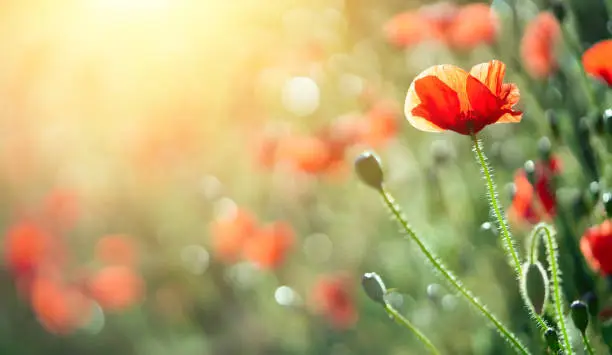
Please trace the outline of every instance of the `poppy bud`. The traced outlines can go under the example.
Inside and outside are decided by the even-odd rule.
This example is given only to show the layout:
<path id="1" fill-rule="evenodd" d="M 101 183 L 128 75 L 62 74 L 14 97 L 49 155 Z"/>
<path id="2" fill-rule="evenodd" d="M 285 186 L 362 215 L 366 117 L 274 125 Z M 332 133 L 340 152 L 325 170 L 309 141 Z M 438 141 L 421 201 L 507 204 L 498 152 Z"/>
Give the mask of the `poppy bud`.
<path id="1" fill-rule="evenodd" d="M 564 19 L 566 15 L 566 7 L 562 0 L 549 0 L 549 3 L 550 9 L 560 23 L 563 22 Z"/>
<path id="2" fill-rule="evenodd" d="M 604 205 L 608 217 L 612 217 L 612 192 L 606 192 L 602 194 L 602 201 Z"/>
<path id="3" fill-rule="evenodd" d="M 550 160 L 552 145 L 550 140 L 548 137 L 544 136 L 539 139 L 538 144 L 538 150 L 543 161 L 548 161 Z"/>
<path id="4" fill-rule="evenodd" d="M 591 197 L 594 202 L 598 200 L 599 199 L 600 191 L 601 191 L 600 184 L 596 181 L 594 181 L 589 184 L 589 192 Z"/>
<path id="5" fill-rule="evenodd" d="M 577 300 L 572 303 L 570 307 L 571 311 L 570 310 L 571 317 L 575 325 L 579 331 L 583 334 L 585 334 L 588 325 L 589 319 L 588 308 L 586 304 L 579 300 Z"/>
<path id="6" fill-rule="evenodd" d="M 557 335 L 555 330 L 551 328 L 548 328 L 544 333 L 544 337 L 549 349 L 555 354 L 560 352 L 560 348 L 561 350 Z"/>
<path id="7" fill-rule="evenodd" d="M 528 181 L 533 185 L 534 185 L 536 181 L 536 170 L 535 163 L 531 160 L 525 161 L 524 168 Z"/>
<path id="8" fill-rule="evenodd" d="M 386 287 L 381 277 L 377 274 L 373 272 L 368 272 L 370 273 L 365 273 L 362 277 L 362 287 L 369 298 L 375 302 L 379 303 L 385 307 L 385 302 L 384 297 L 387 292 Z"/>
<path id="9" fill-rule="evenodd" d="M 373 188 L 378 190 L 382 190 L 383 174 L 380 161 L 376 154 L 368 151 L 359 155 L 355 161 L 355 170 L 360 179 L 367 185 Z"/>
<path id="10" fill-rule="evenodd" d="M 605 131 L 609 134 L 612 134 L 612 109 L 608 109 L 606 110 L 605 110 L 602 116 L 603 120 L 604 127 Z"/>
<path id="11" fill-rule="evenodd" d="M 545 116 L 551 130 L 552 134 L 552 135 L 556 140 L 560 139 L 560 131 L 559 122 L 558 118 L 552 109 L 550 109 L 545 112 Z"/>

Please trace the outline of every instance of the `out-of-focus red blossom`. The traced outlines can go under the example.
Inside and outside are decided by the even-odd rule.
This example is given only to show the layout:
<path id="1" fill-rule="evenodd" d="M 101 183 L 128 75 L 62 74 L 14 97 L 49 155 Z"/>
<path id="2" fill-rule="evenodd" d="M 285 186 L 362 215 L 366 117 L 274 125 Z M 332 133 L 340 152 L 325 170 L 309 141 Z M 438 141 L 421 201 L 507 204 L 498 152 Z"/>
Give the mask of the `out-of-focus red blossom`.
<path id="1" fill-rule="evenodd" d="M 256 231 L 257 221 L 250 213 L 239 208 L 235 213 L 230 216 L 214 221 L 211 226 L 211 230 L 212 246 L 215 252 L 217 258 L 226 263 L 232 263 L 236 261 L 241 257 L 245 243 L 248 239 L 252 238 Z"/>
<path id="2" fill-rule="evenodd" d="M 591 227 L 585 231 L 580 242 L 580 248 L 586 261 L 593 270 L 605 275 L 612 275 L 612 220 L 608 219 L 599 225 Z"/>
<path id="3" fill-rule="evenodd" d="M 583 53 L 582 61 L 585 71 L 590 74 L 604 81 L 607 85 L 612 87 L 612 63 L 610 59 L 612 56 L 612 39 L 608 39 L 599 42 L 595 44 Z"/>
<path id="4" fill-rule="evenodd" d="M 468 50 L 482 44 L 490 44 L 494 43 L 498 32 L 499 20 L 496 14 L 488 5 L 481 3 L 463 5 L 456 14 L 454 20 L 448 30 L 449 43 L 451 47 L 458 49 Z"/>
<path id="5" fill-rule="evenodd" d="M 289 224 L 282 222 L 274 222 L 260 228 L 255 234 L 253 238 L 247 240 L 244 246 L 244 258 L 262 269 L 274 269 L 278 267 L 284 262 L 287 252 L 293 247 L 295 240 L 295 235 L 293 229 Z"/>
<path id="6" fill-rule="evenodd" d="M 80 216 L 79 198 L 75 191 L 68 189 L 56 189 L 48 193 L 44 199 L 42 205 L 42 215 L 51 225 L 56 226 L 63 230 L 72 228 L 78 220 Z"/>
<path id="7" fill-rule="evenodd" d="M 29 277 L 35 274 L 42 265 L 49 261 L 51 251 L 53 244 L 53 237 L 47 232 L 36 224 L 29 221 L 21 221 L 10 228 L 7 233 L 5 239 L 5 260 L 10 270 L 18 277 Z"/>
<path id="8" fill-rule="evenodd" d="M 336 274 L 334 275 L 327 275 L 320 278 L 314 286 L 312 291 L 311 300 L 314 312 L 328 319 L 332 326 L 339 329 L 347 329 L 354 325 L 358 318 L 358 314 L 355 305 L 354 295 L 353 291 L 354 287 L 353 283 L 349 277 L 343 274 Z"/>
<path id="9" fill-rule="evenodd" d="M 534 78 L 544 78 L 549 76 L 556 70 L 558 65 L 555 53 L 555 50 L 560 38 L 561 32 L 560 24 L 552 13 L 548 12 L 542 12 L 535 17 L 526 27 L 522 38 L 520 51 L 523 63 L 527 72 Z"/>
<path id="10" fill-rule="evenodd" d="M 90 296 L 98 302 L 103 309 L 111 311 L 118 311 L 123 310 L 133 305 L 141 300 L 144 295 L 144 282 L 140 274 L 130 267 L 119 265 L 114 266 L 107 266 L 97 272 L 89 278 L 88 287 Z"/>
<path id="11" fill-rule="evenodd" d="M 451 3 L 441 2 L 436 4 L 424 6 L 418 10 L 405 12 L 397 15 L 390 19 L 384 26 L 384 31 L 387 38 L 392 44 L 401 47 L 409 47 L 425 41 L 436 41 L 445 43 L 453 48 L 467 50 L 484 43 L 489 44 L 494 43 L 498 30 L 498 18 L 489 6 L 482 4 L 470 4 L 459 7 Z"/>
<path id="12" fill-rule="evenodd" d="M 31 302 L 33 310 L 42 326 L 49 332 L 57 334 L 67 334 L 77 329 L 82 326 L 90 319 L 92 307 L 92 302 L 76 287 L 64 284 L 57 280 L 51 278 L 39 277 L 33 283 L 31 293 Z"/>
<path id="13" fill-rule="evenodd" d="M 513 123 L 520 122 L 522 113 L 513 109 L 514 105 L 518 103 L 520 96 L 519 90 L 515 84 L 503 83 L 506 68 L 505 64 L 496 60 L 473 66 L 469 73 L 462 69 L 453 65 L 437 65 L 427 69 L 417 76 L 409 87 L 404 106 L 405 116 L 414 127 L 422 131 L 435 132 L 450 130 L 465 135 L 475 134 L 488 125 L 498 123 Z"/>
<path id="14" fill-rule="evenodd" d="M 138 250 L 133 239 L 126 235 L 108 235 L 103 237 L 96 243 L 95 250 L 95 255 L 98 260 L 104 263 L 112 265 L 116 265 L 135 266 L 138 262 Z"/>
<path id="15" fill-rule="evenodd" d="M 287 136 L 282 139 L 279 146 L 280 161 L 292 167 L 298 171 L 310 174 L 316 174 L 324 172 L 329 165 L 332 153 L 330 148 L 326 141 L 316 136 Z"/>
<path id="16" fill-rule="evenodd" d="M 366 114 L 364 122 L 365 127 L 361 131 L 361 142 L 372 147 L 380 147 L 396 136 L 400 126 L 399 121 L 400 111 L 394 102 L 386 101 L 380 101 L 373 106 Z"/>
<path id="17" fill-rule="evenodd" d="M 535 167 L 535 184 L 531 185 L 523 168 L 517 171 L 514 182 L 515 186 L 514 196 L 508 214 L 509 219 L 515 224 L 520 225 L 525 225 L 534 224 L 544 220 L 549 220 L 555 216 L 556 212 L 556 194 L 551 185 L 552 181 L 561 171 L 561 163 L 559 159 L 552 156 L 548 162 L 538 162 Z"/>

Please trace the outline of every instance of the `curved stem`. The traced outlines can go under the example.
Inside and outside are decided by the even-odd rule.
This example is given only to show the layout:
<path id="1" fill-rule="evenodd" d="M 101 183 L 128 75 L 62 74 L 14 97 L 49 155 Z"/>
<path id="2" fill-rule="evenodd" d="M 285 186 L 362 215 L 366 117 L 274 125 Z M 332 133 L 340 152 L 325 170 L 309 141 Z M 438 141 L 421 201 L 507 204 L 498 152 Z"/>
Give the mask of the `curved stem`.
<path id="1" fill-rule="evenodd" d="M 541 331 L 543 336 L 545 331 L 549 328 L 549 326 L 535 309 L 533 304 L 529 296 L 527 289 L 527 274 L 529 270 L 531 265 L 536 265 L 538 269 L 542 275 L 545 289 L 544 301 L 542 305 L 542 310 L 546 309 L 546 303 L 548 296 L 548 286 L 547 284 L 548 280 L 545 275 L 545 271 L 540 264 L 527 263 L 523 269 L 524 271 L 521 278 L 520 283 L 520 294 L 523 301 L 529 312 L 531 318 L 536 321 L 537 326 Z"/>
<path id="2" fill-rule="evenodd" d="M 585 347 L 585 352 L 586 350 L 587 355 L 594 355 L 595 353 L 595 352 L 586 334 L 587 333 L 583 334 L 582 335 L 582 339 L 584 343 Z"/>
<path id="3" fill-rule="evenodd" d="M 545 225 L 541 225 L 546 237 L 546 245 L 549 267 L 550 267 L 551 279 L 553 290 L 554 305 L 558 323 L 560 335 L 562 342 L 562 346 L 566 355 L 573 354 L 571 343 L 563 311 L 563 301 L 561 291 L 561 285 L 560 270 L 558 264 L 558 258 L 556 242 L 552 235 L 549 227 Z"/>
<path id="4" fill-rule="evenodd" d="M 421 251 L 434 268 L 444 277 L 453 288 L 457 291 L 471 304 L 490 321 L 504 339 L 509 342 L 516 351 L 520 354 L 531 354 L 528 350 L 511 331 L 510 331 L 479 301 L 468 291 L 446 266 L 442 264 L 438 257 L 433 254 L 411 228 L 406 220 L 403 216 L 400 209 L 396 204 L 392 196 L 383 188 L 379 191 L 386 205 L 395 218 L 400 224 L 409 238 L 416 243 Z"/>
<path id="5" fill-rule="evenodd" d="M 431 354 L 435 355 L 439 355 L 440 353 L 430 340 L 411 323 L 408 319 L 403 316 L 396 310 L 387 302 L 385 302 L 385 309 L 389 315 L 391 315 L 398 323 L 402 325 L 413 333 L 427 348 Z"/>
<path id="6" fill-rule="evenodd" d="M 520 278 L 522 274 L 522 270 L 521 263 L 501 208 L 496 189 L 492 176 L 491 170 L 488 165 L 486 157 L 482 149 L 481 143 L 475 134 L 471 135 L 473 146 L 473 150 L 479 163 L 481 165 L 483 176 L 487 185 L 489 202 L 492 213 L 497 220 L 498 227 L 501 233 L 503 240 L 504 250 L 509 258 L 511 266 L 515 269 L 516 278 Z"/>

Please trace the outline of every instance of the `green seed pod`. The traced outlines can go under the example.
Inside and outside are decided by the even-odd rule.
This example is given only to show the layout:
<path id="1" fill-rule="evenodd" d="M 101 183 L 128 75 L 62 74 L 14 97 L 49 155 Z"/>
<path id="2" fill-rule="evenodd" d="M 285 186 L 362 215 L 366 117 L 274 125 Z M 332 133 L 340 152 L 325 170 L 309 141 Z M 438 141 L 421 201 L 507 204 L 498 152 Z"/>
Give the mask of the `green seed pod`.
<path id="1" fill-rule="evenodd" d="M 369 298 L 375 302 L 379 303 L 384 306 L 385 302 L 384 297 L 387 292 L 386 287 L 381 277 L 377 274 L 373 272 L 365 273 L 362 277 L 362 287 Z"/>
<path id="2" fill-rule="evenodd" d="M 570 307 L 571 311 L 570 310 L 571 317 L 575 325 L 579 331 L 583 334 L 585 333 L 588 326 L 589 318 L 588 308 L 586 304 L 579 300 L 577 300 L 572 303 Z"/>
<path id="3" fill-rule="evenodd" d="M 378 157 L 372 152 L 367 151 L 359 155 L 355 161 L 355 170 L 359 178 L 367 185 L 373 188 L 378 190 L 382 190 L 383 174 L 380 161 Z"/>

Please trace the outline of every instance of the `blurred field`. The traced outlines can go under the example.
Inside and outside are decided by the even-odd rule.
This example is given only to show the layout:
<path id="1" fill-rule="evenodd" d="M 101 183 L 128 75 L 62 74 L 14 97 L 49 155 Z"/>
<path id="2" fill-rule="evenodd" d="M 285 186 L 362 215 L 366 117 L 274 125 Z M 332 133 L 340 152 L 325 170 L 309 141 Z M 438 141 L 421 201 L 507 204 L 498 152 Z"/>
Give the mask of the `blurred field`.
<path id="1" fill-rule="evenodd" d="M 515 173 L 528 160 L 538 161 L 538 139 L 550 136 L 564 173 L 560 200 L 576 191 L 585 191 L 590 181 L 582 160 L 553 136 L 543 112 L 557 105 L 561 119 L 576 112 L 561 105 L 572 94 L 577 108 L 586 100 L 578 84 L 565 91 L 554 78 L 547 81 L 528 75 L 518 51 L 523 29 L 545 4 L 521 0 L 518 32 L 509 4 L 496 0 L 491 5 L 496 26 L 482 25 L 483 15 L 453 31 L 448 43 L 431 37 L 410 45 L 395 43 L 389 22 L 395 15 L 427 5 L 416 1 L 310 0 L 261 1 L 249 0 L 28 0 L 3 2 L 0 17 L 0 220 L 3 230 L 4 265 L 0 275 L 0 354 L 55 355 L 329 354 L 336 355 L 380 354 L 403 355 L 426 353 L 417 339 L 394 322 L 360 290 L 361 274 L 376 270 L 393 291 L 394 304 L 446 354 L 511 354 L 510 349 L 475 311 L 443 284 L 414 246 L 402 238 L 376 193 L 359 182 L 352 170 L 353 159 L 365 149 L 373 149 L 382 157 L 388 189 L 394 193 L 411 223 L 472 291 L 532 348 L 542 346 L 529 321 L 491 220 L 479 166 L 474 162 L 468 138 L 454 133 L 426 134 L 411 127 L 402 114 L 406 90 L 415 76 L 430 65 L 450 63 L 466 68 L 497 58 L 508 63 L 507 81 L 518 83 L 525 115 L 521 124 L 492 126 L 481 133 L 504 207 L 511 210 Z M 559 66 L 573 84 L 577 61 L 564 45 L 558 48 Z M 511 219 L 515 238 L 522 244 L 532 222 L 518 215 Z M 571 225 L 577 237 L 599 217 L 585 217 Z M 609 107 L 611 93 L 597 86 L 604 96 L 597 109 Z M 603 188 L 609 165 L 599 162 Z M 447 16 L 443 6 L 430 8 L 432 15 Z"/>

